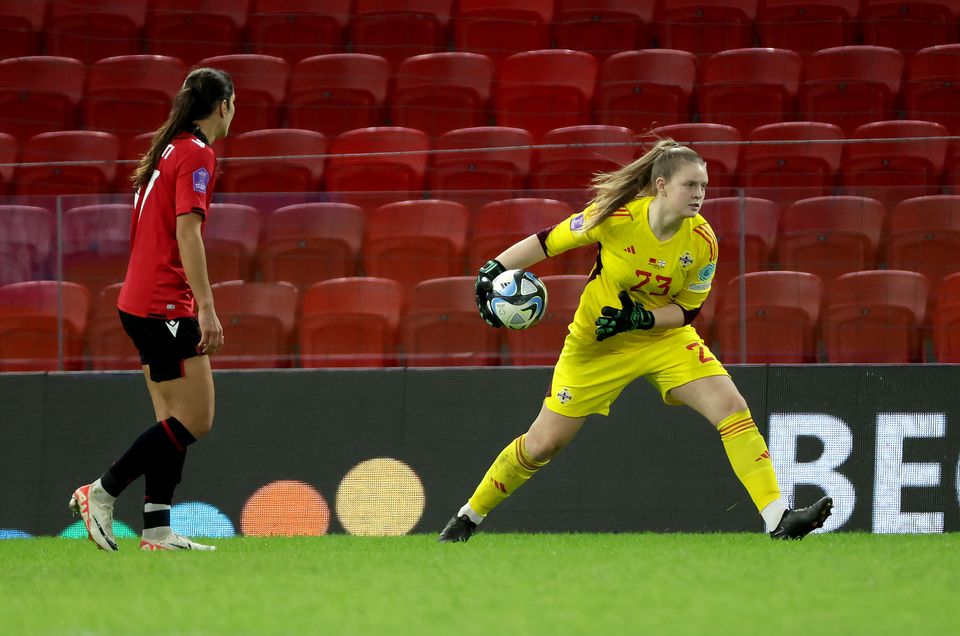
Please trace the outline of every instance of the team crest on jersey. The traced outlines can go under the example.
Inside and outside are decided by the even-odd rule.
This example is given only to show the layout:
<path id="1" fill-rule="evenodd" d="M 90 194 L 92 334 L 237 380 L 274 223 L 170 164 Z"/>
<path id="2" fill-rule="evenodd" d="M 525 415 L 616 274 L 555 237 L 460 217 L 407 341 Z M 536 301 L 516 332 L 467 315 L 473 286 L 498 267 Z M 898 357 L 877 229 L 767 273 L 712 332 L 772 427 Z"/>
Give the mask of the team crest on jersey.
<path id="1" fill-rule="evenodd" d="M 570 222 L 570 229 L 573 231 L 577 231 L 582 230 L 584 223 L 584 216 L 582 212 L 572 218 Z"/>
<path id="2" fill-rule="evenodd" d="M 210 176 L 208 172 L 205 168 L 201 167 L 193 172 L 192 176 L 193 178 L 193 188 L 195 192 L 206 194 Z"/>
<path id="3" fill-rule="evenodd" d="M 564 405 L 573 400 L 573 396 L 567 387 L 562 387 L 560 391 L 557 392 L 556 396 L 559 402 Z"/>
<path id="4" fill-rule="evenodd" d="M 694 260 L 691 253 L 688 251 L 684 251 L 682 255 L 680 256 L 679 261 L 682 267 L 685 268 L 689 267 L 693 264 Z"/>

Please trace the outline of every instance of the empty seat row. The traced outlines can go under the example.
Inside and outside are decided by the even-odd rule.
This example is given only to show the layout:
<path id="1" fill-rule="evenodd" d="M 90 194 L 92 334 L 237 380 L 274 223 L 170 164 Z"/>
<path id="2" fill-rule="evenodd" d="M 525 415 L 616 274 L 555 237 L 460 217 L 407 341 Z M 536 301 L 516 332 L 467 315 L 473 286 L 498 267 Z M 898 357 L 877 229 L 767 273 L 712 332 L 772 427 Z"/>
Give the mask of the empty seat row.
<path id="1" fill-rule="evenodd" d="M 360 274 L 397 280 L 406 288 L 428 278 L 461 275 L 473 271 L 514 242 L 561 221 L 571 215 L 570 207 L 559 201 L 547 199 L 513 199 L 487 204 L 472 221 L 468 209 L 460 203 L 442 200 L 408 201 L 385 205 L 366 215 L 360 207 L 344 203 L 317 203 L 286 206 L 263 218 L 254 207 L 232 204 L 213 204 L 208 215 L 204 235 L 210 279 L 216 282 L 239 279 L 289 282 L 304 288 L 317 281 Z M 129 251 L 130 206 L 122 204 L 77 207 L 64 212 L 62 264 L 64 279 L 82 284 L 94 292 L 124 279 Z M 54 217 L 48 210 L 30 206 L 0 206 L 0 261 L 3 265 L 0 283 L 53 277 L 55 256 Z M 584 247 L 544 264 L 538 274 L 588 273 L 596 253 Z"/>
<path id="2" fill-rule="evenodd" d="M 42 51 L 91 61 L 109 56 L 141 53 L 174 54 L 191 63 L 211 54 L 264 53 L 296 61 L 312 55 L 349 50 L 386 56 L 396 62 L 411 55 L 454 49 L 480 52 L 500 59 L 516 52 L 550 47 L 581 48 L 601 57 L 620 51 L 656 46 L 686 50 L 703 55 L 726 49 L 753 46 L 792 48 L 805 52 L 822 48 L 862 42 L 913 51 L 929 46 L 956 41 L 960 8 L 956 0 L 927 0 L 918 4 L 897 0 L 704 0 L 456 0 L 286 0 L 221 0 L 201 4 L 180 0 L 33 1 L 0 3 L 0 57 L 31 55 Z"/>
<path id="3" fill-rule="evenodd" d="M 864 124 L 848 140 L 836 126 L 815 122 L 790 122 L 759 126 L 744 141 L 734 128 L 718 124 L 675 124 L 638 135 L 623 127 L 588 125 L 550 130 L 539 145 L 523 128 L 483 127 L 452 130 L 431 144 L 423 131 L 398 127 L 378 127 L 347 131 L 331 141 L 317 131 L 274 129 L 245 133 L 214 143 L 220 157 L 215 190 L 219 193 L 327 192 L 337 200 L 355 203 L 369 210 L 385 203 L 426 196 L 459 200 L 474 210 L 493 200 L 521 196 L 557 197 L 576 209 L 586 203 L 591 176 L 633 161 L 659 137 L 671 137 L 699 151 L 707 163 L 712 196 L 733 195 L 732 187 L 742 187 L 748 196 L 771 199 L 783 208 L 799 198 L 843 194 L 875 198 L 888 207 L 912 197 L 955 193 L 960 186 L 960 144 L 938 123 L 902 120 Z M 39 134 L 26 142 L 21 152 L 14 138 L 0 134 L 0 193 L 40 196 L 130 192 L 129 177 L 140 155 L 147 150 L 152 135 L 142 135 L 123 146 L 114 135 L 97 131 L 68 131 Z"/>
<path id="4" fill-rule="evenodd" d="M 836 279 L 830 291 L 826 292 L 820 279 L 813 274 L 787 271 L 749 273 L 731 280 L 720 295 L 719 306 L 712 318 L 717 351 L 728 363 L 802 363 L 818 361 L 836 363 L 904 363 L 925 361 L 960 362 L 960 339 L 956 335 L 960 322 L 960 272 L 947 277 L 934 299 L 931 295 L 929 281 L 921 273 L 899 270 L 879 270 L 844 274 Z M 932 355 L 928 358 L 923 344 L 932 317 Z"/>
<path id="5" fill-rule="evenodd" d="M 214 368 L 439 366 L 548 365 L 555 362 L 587 276 L 544 276 L 550 296 L 546 315 L 536 327 L 522 332 L 487 329 L 476 314 L 472 277 L 450 277 L 423 281 L 406 293 L 396 281 L 371 277 L 338 278 L 318 283 L 301 292 L 287 283 L 227 282 L 213 287 L 228 346 L 213 359 Z M 924 329 L 929 307 L 929 282 L 917 272 L 887 270 L 843 275 L 828 295 L 816 275 L 789 271 L 746 274 L 729 282 L 719 302 L 693 322 L 699 333 L 727 363 L 910 363 L 924 360 Z M 107 369 L 139 368 L 139 357 L 119 323 L 115 307 L 119 285 L 111 286 L 92 299 L 87 289 L 75 284 L 40 281 L 0 286 L 0 371 Z M 936 301 L 931 342 L 934 361 L 960 363 L 960 272 L 948 278 Z"/>
<path id="6" fill-rule="evenodd" d="M 301 292 L 288 283 L 257 283 L 231 282 L 214 285 L 218 314 L 230 349 L 213 358 L 214 368 L 319 367 L 449 366 L 512 364 L 548 364 L 555 361 L 587 276 L 548 276 L 543 279 L 550 289 L 550 306 L 536 329 L 521 333 L 485 328 L 476 313 L 472 277 L 453 277 L 424 281 L 405 293 L 397 281 L 369 277 L 341 278 L 320 282 Z M 49 370 L 60 368 L 75 370 L 90 367 L 97 370 L 139 368 L 139 357 L 117 319 L 116 301 L 120 285 L 111 286 L 94 298 L 80 284 L 39 281 L 0 286 L 0 371 Z M 58 324 L 63 326 L 63 360 L 58 357 Z"/>
<path id="7" fill-rule="evenodd" d="M 393 279 L 407 290 L 425 279 L 468 274 L 520 239 L 561 222 L 571 214 L 571 208 L 556 199 L 517 198 L 489 203 L 473 215 L 460 203 L 443 200 L 406 201 L 385 205 L 368 214 L 353 204 L 325 202 L 288 205 L 264 216 L 253 207 L 235 204 L 213 204 L 206 223 L 205 240 L 210 278 L 215 282 L 234 280 L 286 281 L 304 290 L 320 280 L 361 275 Z M 921 197 L 902 202 L 888 214 L 878 201 L 859 196 L 803 198 L 782 211 L 771 201 L 749 197 L 707 199 L 701 211 L 718 237 L 720 252 L 715 282 L 718 291 L 736 274 L 778 269 L 815 273 L 829 292 L 840 275 L 882 267 L 922 272 L 935 296 L 944 278 L 960 270 L 960 196 Z M 63 213 L 63 246 L 60 258 L 64 279 L 84 284 L 93 293 L 123 279 L 129 251 L 129 205 L 117 204 L 74 208 Z M 55 272 L 54 216 L 45 209 L 27 206 L 0 206 L 0 284 L 52 277 Z M 590 245 L 538 264 L 533 270 L 539 275 L 588 274 L 596 258 L 596 249 Z"/>
<path id="8" fill-rule="evenodd" d="M 237 55 L 206 58 L 202 63 L 228 70 L 234 77 L 239 98 L 234 133 L 280 126 L 313 130 L 332 136 L 350 129 L 387 124 L 417 128 L 434 138 L 452 129 L 493 124 L 526 128 L 539 141 L 550 128 L 593 123 L 624 126 L 638 131 L 693 120 L 732 125 L 744 135 L 759 125 L 796 119 L 836 124 L 848 134 L 863 123 L 899 117 L 937 121 L 955 133 L 960 131 L 960 115 L 954 105 L 960 97 L 960 43 L 924 49 L 907 64 L 899 51 L 882 47 L 856 46 L 825 49 L 804 61 L 795 52 L 779 49 L 740 49 L 723 51 L 699 63 L 691 53 L 668 49 L 620 52 L 600 65 L 589 53 L 572 50 L 535 50 L 517 54 L 495 66 L 489 57 L 471 53 L 439 53 L 408 58 L 394 73 L 384 58 L 366 54 L 333 54 L 308 58 L 291 67 L 281 58 L 259 55 Z M 61 57 L 29 57 L 0 60 L 0 130 L 23 140 L 41 132 L 79 128 L 107 131 L 125 139 L 150 130 L 164 119 L 187 71 L 180 59 L 160 56 L 127 56 L 102 59 L 87 68 L 79 60 Z"/>

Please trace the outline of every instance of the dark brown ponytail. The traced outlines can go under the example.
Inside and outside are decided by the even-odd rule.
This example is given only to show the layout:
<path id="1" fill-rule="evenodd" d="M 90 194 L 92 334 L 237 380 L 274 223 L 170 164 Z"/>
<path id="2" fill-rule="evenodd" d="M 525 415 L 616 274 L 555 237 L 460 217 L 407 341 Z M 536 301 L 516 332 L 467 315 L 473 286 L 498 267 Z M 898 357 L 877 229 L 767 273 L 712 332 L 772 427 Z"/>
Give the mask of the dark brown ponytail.
<path id="1" fill-rule="evenodd" d="M 167 120 L 154 134 L 149 150 L 141 157 L 139 164 L 131 178 L 135 190 L 148 182 L 159 160 L 161 154 L 173 138 L 180 133 L 193 131 L 195 127 L 194 121 L 204 119 L 213 113 L 222 101 L 226 100 L 228 104 L 234 90 L 233 82 L 229 74 L 222 70 L 211 68 L 198 68 L 188 74 L 181 89 L 174 99 L 173 106 Z"/>

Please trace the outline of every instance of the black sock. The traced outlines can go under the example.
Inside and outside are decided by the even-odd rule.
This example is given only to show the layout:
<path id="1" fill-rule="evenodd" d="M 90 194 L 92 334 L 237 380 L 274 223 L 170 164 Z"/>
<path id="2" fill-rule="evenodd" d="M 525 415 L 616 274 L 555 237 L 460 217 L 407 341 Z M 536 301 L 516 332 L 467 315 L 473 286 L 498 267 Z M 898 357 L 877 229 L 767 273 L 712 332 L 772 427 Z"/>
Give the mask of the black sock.
<path id="1" fill-rule="evenodd" d="M 109 494 L 115 497 L 119 496 L 127 486 L 141 475 L 150 471 L 156 467 L 179 461 L 182 467 L 182 458 L 188 445 L 196 441 L 192 434 L 173 416 L 157 423 L 143 432 L 128 449 L 101 477 L 101 485 Z"/>
<path id="2" fill-rule="evenodd" d="M 146 472 L 145 476 L 144 521 L 144 529 L 170 525 L 170 508 L 175 488 L 181 480 L 186 451 L 171 456 L 167 462 L 157 465 Z M 156 505 L 162 505 L 167 507 L 161 510 L 156 509 Z"/>

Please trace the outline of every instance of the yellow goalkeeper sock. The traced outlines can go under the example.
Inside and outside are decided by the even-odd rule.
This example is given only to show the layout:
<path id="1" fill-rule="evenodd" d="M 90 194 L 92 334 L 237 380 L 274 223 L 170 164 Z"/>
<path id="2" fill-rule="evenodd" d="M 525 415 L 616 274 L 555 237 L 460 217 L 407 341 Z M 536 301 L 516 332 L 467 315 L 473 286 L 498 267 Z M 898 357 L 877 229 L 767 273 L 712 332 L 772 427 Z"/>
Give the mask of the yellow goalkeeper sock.
<path id="1" fill-rule="evenodd" d="M 539 462 L 530 458 L 525 449 L 525 435 L 521 435 L 504 448 L 490 467 L 468 502 L 469 508 L 478 515 L 485 516 L 524 483 L 550 460 Z"/>
<path id="2" fill-rule="evenodd" d="M 734 413 L 716 425 L 732 468 L 748 492 L 757 508 L 761 512 L 770 504 L 780 499 L 780 492 L 768 449 L 748 409 Z"/>

